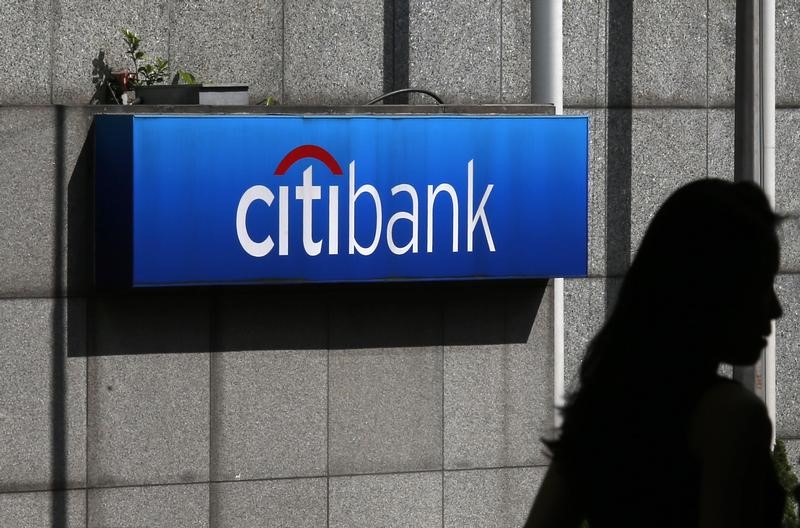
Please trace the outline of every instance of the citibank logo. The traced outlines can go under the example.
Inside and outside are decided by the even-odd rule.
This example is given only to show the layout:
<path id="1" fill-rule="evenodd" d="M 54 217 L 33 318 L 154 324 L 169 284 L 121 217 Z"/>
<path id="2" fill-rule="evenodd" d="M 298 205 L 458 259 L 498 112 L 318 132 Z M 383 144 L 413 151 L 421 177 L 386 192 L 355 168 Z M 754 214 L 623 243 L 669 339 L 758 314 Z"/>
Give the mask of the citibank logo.
<path id="1" fill-rule="evenodd" d="M 247 230 L 247 215 L 252 207 L 273 207 L 275 192 L 267 186 L 255 185 L 246 190 L 239 201 L 236 213 L 236 229 L 239 242 L 243 250 L 252 257 L 265 257 L 275 250 L 277 238 L 277 256 L 289 256 L 290 240 L 289 210 L 292 205 L 302 207 L 302 237 L 303 249 L 308 256 L 318 256 L 324 251 L 331 256 L 340 254 L 339 203 L 339 185 L 331 185 L 324 189 L 313 181 L 313 166 L 309 165 L 302 173 L 302 183 L 294 187 L 294 200 L 290 200 L 290 186 L 277 184 L 277 232 L 270 234 L 260 241 L 253 240 Z M 384 241 L 391 253 L 398 255 L 420 252 L 420 194 L 414 186 L 404 183 L 393 186 L 390 190 L 392 198 L 404 192 L 411 198 L 411 209 L 393 212 L 384 226 L 384 205 L 398 202 L 387 196 L 382 197 L 375 186 L 367 183 L 356 185 L 356 160 L 351 160 L 348 166 L 347 195 L 348 224 L 347 229 L 347 250 L 348 254 L 372 255 Z M 449 182 L 428 186 L 422 192 L 426 200 L 425 237 L 424 241 L 426 253 L 434 253 L 434 223 L 450 220 L 452 227 L 452 241 L 437 242 L 441 251 L 459 252 L 460 212 L 459 204 L 464 202 Z M 495 184 L 487 184 L 476 209 L 474 203 L 473 159 L 466 162 L 467 192 L 464 224 L 466 231 L 466 252 L 473 252 L 476 227 L 480 223 L 489 251 L 496 251 L 485 207 Z M 276 177 L 283 177 L 294 164 L 302 160 L 315 159 L 321 162 L 332 175 L 344 177 L 342 169 L 336 159 L 324 148 L 314 145 L 303 145 L 292 150 L 281 160 L 274 172 Z M 365 228 L 366 222 L 356 223 L 356 203 L 360 200 L 371 200 L 374 205 L 374 227 Z M 450 199 L 452 218 L 434 219 L 434 206 L 437 199 L 442 200 Z M 401 222 L 410 222 L 410 240 L 398 242 L 394 228 Z M 327 238 L 315 240 L 313 236 L 313 225 L 327 220 Z M 314 218 L 314 201 L 327 201 L 327 219 Z M 357 233 L 357 225 L 363 230 Z"/>

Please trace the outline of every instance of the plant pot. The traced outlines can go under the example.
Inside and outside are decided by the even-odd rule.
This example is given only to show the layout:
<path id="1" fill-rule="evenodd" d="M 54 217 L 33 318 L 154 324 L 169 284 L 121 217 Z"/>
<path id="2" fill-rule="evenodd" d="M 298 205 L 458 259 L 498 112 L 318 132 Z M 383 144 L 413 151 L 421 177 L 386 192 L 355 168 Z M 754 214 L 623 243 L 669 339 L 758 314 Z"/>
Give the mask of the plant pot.
<path id="1" fill-rule="evenodd" d="M 213 84 L 211 85 L 202 85 L 200 89 L 199 98 L 200 105 L 249 105 L 248 86 L 239 84 Z"/>
<path id="2" fill-rule="evenodd" d="M 190 104 L 198 104 L 201 85 L 197 84 L 193 85 L 183 84 L 178 85 L 162 85 L 140 86 L 136 87 L 136 95 L 141 104 L 167 104 L 171 105 Z"/>
<path id="3" fill-rule="evenodd" d="M 113 75 L 120 90 L 123 92 L 131 90 L 136 77 L 134 73 L 127 70 L 120 70 L 116 71 L 112 71 L 112 75 Z"/>

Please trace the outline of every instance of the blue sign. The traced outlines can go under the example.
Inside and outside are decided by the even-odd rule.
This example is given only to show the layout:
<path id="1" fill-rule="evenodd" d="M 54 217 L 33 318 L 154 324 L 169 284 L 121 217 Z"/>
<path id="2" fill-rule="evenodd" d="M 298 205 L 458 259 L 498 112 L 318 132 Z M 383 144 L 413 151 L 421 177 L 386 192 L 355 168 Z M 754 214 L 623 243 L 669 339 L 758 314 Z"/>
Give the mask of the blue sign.
<path id="1" fill-rule="evenodd" d="M 288 282 L 342 282 L 586 276 L 587 265 L 588 118 L 557 116 L 267 116 L 107 115 L 96 117 L 96 274 L 99 284 L 141 287 L 158 286 Z"/>

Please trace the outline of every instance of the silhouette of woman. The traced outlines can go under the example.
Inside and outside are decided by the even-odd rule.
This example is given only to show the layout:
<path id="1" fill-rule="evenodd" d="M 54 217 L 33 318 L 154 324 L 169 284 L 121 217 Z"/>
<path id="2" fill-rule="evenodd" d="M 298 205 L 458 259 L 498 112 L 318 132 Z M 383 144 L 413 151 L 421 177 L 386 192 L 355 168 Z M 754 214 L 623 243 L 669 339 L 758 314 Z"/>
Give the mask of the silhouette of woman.
<path id="1" fill-rule="evenodd" d="M 771 425 L 764 403 L 739 384 L 717 375 L 719 364 L 751 365 L 758 359 L 771 329 L 771 321 L 783 314 L 772 285 L 779 266 L 779 245 L 775 230 L 777 222 L 762 191 L 754 185 L 709 179 L 690 183 L 674 193 L 657 212 L 624 279 L 613 312 L 589 346 L 579 374 L 579 386 L 562 410 L 563 422 L 557 438 L 545 442 L 553 457 L 526 524 L 527 528 L 579 527 L 585 519 L 591 528 L 619 527 L 744 528 L 780 526 L 785 497 L 770 461 Z"/>

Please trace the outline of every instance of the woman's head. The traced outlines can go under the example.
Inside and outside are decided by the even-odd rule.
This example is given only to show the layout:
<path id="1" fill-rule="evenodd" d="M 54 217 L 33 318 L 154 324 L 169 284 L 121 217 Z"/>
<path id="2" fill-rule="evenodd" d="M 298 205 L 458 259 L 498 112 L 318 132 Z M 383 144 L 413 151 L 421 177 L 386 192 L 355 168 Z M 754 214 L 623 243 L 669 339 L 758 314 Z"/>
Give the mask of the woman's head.
<path id="1" fill-rule="evenodd" d="M 603 492 L 607 475 L 612 472 L 635 483 L 646 479 L 650 472 L 669 473 L 673 460 L 684 452 L 676 449 L 685 438 L 691 411 L 701 393 L 712 381 L 719 363 L 750 364 L 757 360 L 771 328 L 771 320 L 782 314 L 772 286 L 779 262 L 779 247 L 775 229 L 777 220 L 764 195 L 756 185 L 708 179 L 693 182 L 672 193 L 652 219 L 622 285 L 615 306 L 605 325 L 589 346 L 580 371 L 580 386 L 571 394 L 562 412 L 564 419 L 558 439 L 547 442 L 555 458 L 560 459 L 584 500 L 602 507 L 609 495 Z"/>
<path id="2" fill-rule="evenodd" d="M 713 360 L 737 364 L 751 364 L 757 359 L 771 328 L 770 322 L 782 314 L 773 289 L 773 283 L 779 261 L 779 245 L 775 230 L 777 219 L 762 191 L 753 184 L 707 179 L 693 182 L 679 189 L 668 198 L 653 218 L 624 282 L 612 319 L 623 325 L 631 325 L 649 341 L 664 340 L 674 346 L 671 337 L 681 340 L 686 349 L 710 354 Z"/>

